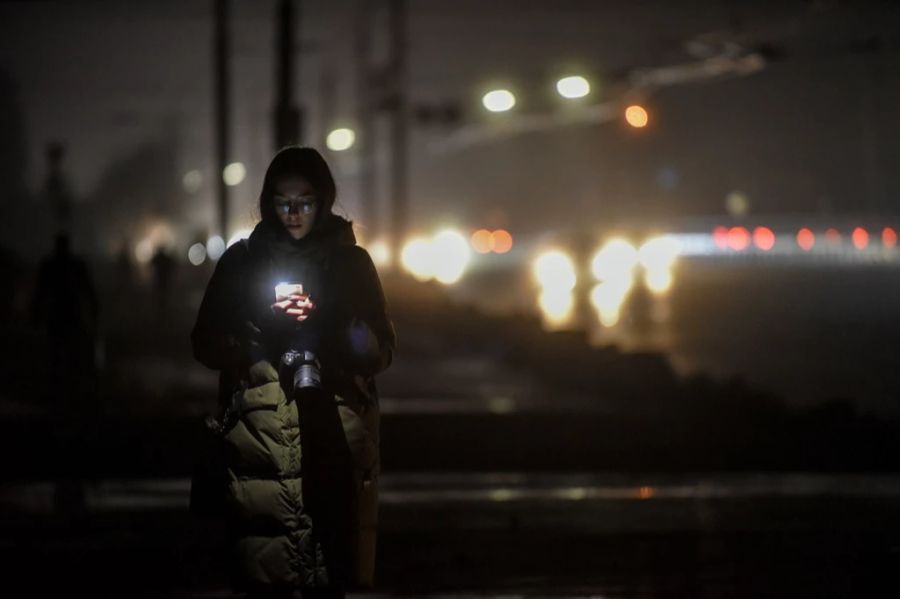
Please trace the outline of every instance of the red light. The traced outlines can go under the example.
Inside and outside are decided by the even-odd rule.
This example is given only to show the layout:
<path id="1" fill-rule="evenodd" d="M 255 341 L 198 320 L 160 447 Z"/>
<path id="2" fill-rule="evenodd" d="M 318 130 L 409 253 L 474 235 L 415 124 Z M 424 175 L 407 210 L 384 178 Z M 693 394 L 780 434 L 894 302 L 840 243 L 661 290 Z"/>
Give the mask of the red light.
<path id="1" fill-rule="evenodd" d="M 736 251 L 741 251 L 747 248 L 750 243 L 750 233 L 745 227 L 732 227 L 728 232 L 728 244 L 730 248 Z"/>
<path id="2" fill-rule="evenodd" d="M 774 232 L 770 229 L 766 227 L 757 227 L 753 233 L 753 239 L 756 246 L 763 251 L 771 250 L 774 246 L 776 238 Z"/>
<path id="3" fill-rule="evenodd" d="M 852 233 L 852 241 L 854 245 L 858 250 L 862 250 L 866 248 L 869 242 L 869 234 L 864 228 L 860 227 L 856 227 Z"/>
<path id="4" fill-rule="evenodd" d="M 882 232 L 882 245 L 887 248 L 893 248 L 897 245 L 898 237 L 896 231 L 890 227 L 885 227 Z"/>
<path id="5" fill-rule="evenodd" d="M 493 250 L 497 253 L 503 254 L 507 252 L 512 248 L 513 242 L 512 237 L 508 231 L 502 229 L 496 230 L 492 233 L 493 245 Z"/>
<path id="6" fill-rule="evenodd" d="M 809 228 L 803 228 L 798 231 L 796 239 L 799 247 L 805 251 L 810 251 L 815 244 L 815 235 Z"/>
<path id="7" fill-rule="evenodd" d="M 724 250 L 728 249 L 729 243 L 728 241 L 729 237 L 728 228 L 723 226 L 715 227 L 712 234 L 714 243 L 719 249 Z"/>
<path id="8" fill-rule="evenodd" d="M 825 234 L 828 242 L 833 244 L 837 244 L 841 242 L 841 234 L 836 228 L 832 228 L 827 229 Z"/>

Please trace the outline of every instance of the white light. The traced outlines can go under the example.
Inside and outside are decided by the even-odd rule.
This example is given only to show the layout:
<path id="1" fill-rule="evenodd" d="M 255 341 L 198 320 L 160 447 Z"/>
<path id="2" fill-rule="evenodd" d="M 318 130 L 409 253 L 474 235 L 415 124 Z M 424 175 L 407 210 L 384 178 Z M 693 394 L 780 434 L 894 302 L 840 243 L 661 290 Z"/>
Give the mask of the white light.
<path id="1" fill-rule="evenodd" d="M 373 263 L 377 266 L 386 266 L 390 264 L 391 258 L 390 246 L 384 240 L 379 240 L 366 247 L 372 259 Z"/>
<path id="2" fill-rule="evenodd" d="M 200 242 L 194 244 L 189 248 L 188 255 L 188 259 L 191 264 L 195 266 L 198 266 L 204 262 L 207 256 L 206 246 Z"/>
<path id="3" fill-rule="evenodd" d="M 670 290 L 673 282 L 673 277 L 670 269 L 658 269 L 648 270 L 645 274 L 645 284 L 654 294 L 663 294 Z"/>
<path id="4" fill-rule="evenodd" d="M 661 270 L 671 268 L 677 258 L 680 254 L 682 249 L 681 244 L 676 238 L 667 235 L 650 239 L 643 244 L 639 251 L 639 261 L 647 270 Z"/>
<path id="5" fill-rule="evenodd" d="M 216 261 L 220 258 L 226 249 L 226 245 L 221 236 L 216 235 L 207 240 L 206 251 L 207 255 L 211 260 Z"/>
<path id="6" fill-rule="evenodd" d="M 541 292 L 538 298 L 538 304 L 545 318 L 552 324 L 562 324 L 566 322 L 572 314 L 574 305 L 574 294 L 568 289 L 557 289 L 545 287 Z"/>
<path id="7" fill-rule="evenodd" d="M 597 312 L 602 325 L 608 327 L 615 326 L 619 321 L 621 309 L 633 285 L 631 278 L 621 278 L 602 282 L 592 288 L 590 299 Z"/>
<path id="8" fill-rule="evenodd" d="M 535 278 L 544 289 L 566 291 L 574 289 L 577 280 L 574 265 L 571 259 L 561 251 L 553 250 L 540 255 L 535 261 L 533 270 Z"/>
<path id="9" fill-rule="evenodd" d="M 192 170 L 183 175 L 182 183 L 185 190 L 192 194 L 197 192 L 203 184 L 203 174 L 198 170 Z"/>
<path id="10" fill-rule="evenodd" d="M 235 243 L 239 241 L 248 237 L 252 233 L 252 229 L 244 228 L 245 229 L 240 229 L 234 233 L 227 243 L 227 247 L 231 247 Z"/>
<path id="11" fill-rule="evenodd" d="M 418 238 L 410 241 L 404 246 L 401 255 L 401 261 L 404 267 L 417 279 L 421 281 L 426 281 L 434 277 L 431 268 L 431 244 L 427 239 Z"/>
<path id="12" fill-rule="evenodd" d="M 492 112 L 502 112 L 507 111 L 514 107 L 516 102 L 515 97 L 510 91 L 503 89 L 491 91 L 485 94 L 481 100 L 486 109 Z"/>
<path id="13" fill-rule="evenodd" d="M 227 165 L 223 170 L 223 180 L 227 186 L 235 186 L 240 184 L 245 179 L 246 173 L 246 169 L 243 163 L 239 162 L 235 162 Z"/>
<path id="14" fill-rule="evenodd" d="M 352 129 L 346 128 L 339 128 L 330 132 L 326 139 L 326 144 L 329 149 L 333 151 L 343 151 L 352 147 L 355 141 L 355 133 Z"/>
<path id="15" fill-rule="evenodd" d="M 140 241 L 135 248 L 135 257 L 138 262 L 144 264 L 148 263 L 152 259 L 154 248 L 153 242 L 149 237 Z"/>
<path id="16" fill-rule="evenodd" d="M 612 239 L 593 258 L 591 266 L 592 274 L 599 280 L 603 280 L 630 277 L 632 271 L 638 262 L 638 253 L 634 246 L 622 239 Z"/>
<path id="17" fill-rule="evenodd" d="M 568 99 L 572 99 L 584 97 L 590 93 L 590 84 L 584 77 L 578 76 L 571 76 L 560 79 L 557 83 L 557 90 L 560 95 Z"/>
<path id="18" fill-rule="evenodd" d="M 455 283 L 461 278 L 470 259 L 470 249 L 467 239 L 459 232 L 447 229 L 440 232 L 435 235 L 431 243 L 431 270 L 437 280 L 442 283 L 447 285 Z"/>

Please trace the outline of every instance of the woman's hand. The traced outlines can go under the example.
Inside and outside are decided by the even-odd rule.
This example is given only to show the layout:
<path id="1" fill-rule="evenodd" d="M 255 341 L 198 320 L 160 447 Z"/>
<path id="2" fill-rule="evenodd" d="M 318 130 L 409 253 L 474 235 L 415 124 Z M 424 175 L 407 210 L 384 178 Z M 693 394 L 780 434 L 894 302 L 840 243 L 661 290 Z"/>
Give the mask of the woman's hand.
<path id="1" fill-rule="evenodd" d="M 299 293 L 286 296 L 280 296 L 276 297 L 276 302 L 271 305 L 271 310 L 277 314 L 283 314 L 287 317 L 302 323 L 308 317 L 310 312 L 315 309 L 316 305 L 309 298 L 308 294 Z"/>

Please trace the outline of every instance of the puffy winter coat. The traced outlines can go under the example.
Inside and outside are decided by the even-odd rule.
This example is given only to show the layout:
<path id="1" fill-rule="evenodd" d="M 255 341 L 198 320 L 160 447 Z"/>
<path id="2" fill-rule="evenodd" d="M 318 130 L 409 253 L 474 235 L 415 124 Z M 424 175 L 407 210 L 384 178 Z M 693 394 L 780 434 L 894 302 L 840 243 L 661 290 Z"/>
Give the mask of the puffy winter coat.
<path id="1" fill-rule="evenodd" d="M 329 214 L 324 223 L 285 254 L 283 240 L 261 222 L 247 241 L 233 244 L 220 259 L 206 290 L 192 334 L 194 357 L 207 366 L 220 371 L 219 396 L 222 409 L 217 447 L 224 474 L 224 510 L 234 544 L 233 581 L 237 589 L 266 589 L 282 587 L 371 586 L 373 578 L 376 534 L 379 463 L 379 409 L 374 376 L 391 363 L 396 339 L 377 272 L 367 252 L 356 244 L 349 221 Z M 294 393 L 288 369 L 278 361 L 298 330 L 315 332 L 315 353 L 320 357 L 323 391 Z M 269 306 L 274 300 L 274 285 L 280 282 L 301 282 L 316 306 L 306 321 L 296 325 L 274 317 Z"/>

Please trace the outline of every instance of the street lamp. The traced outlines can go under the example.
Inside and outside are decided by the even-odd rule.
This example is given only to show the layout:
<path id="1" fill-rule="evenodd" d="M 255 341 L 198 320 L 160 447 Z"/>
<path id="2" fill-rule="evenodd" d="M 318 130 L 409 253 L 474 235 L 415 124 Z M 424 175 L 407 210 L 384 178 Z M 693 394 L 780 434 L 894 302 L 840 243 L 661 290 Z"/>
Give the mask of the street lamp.
<path id="1" fill-rule="evenodd" d="M 559 79 L 556 85 L 557 91 L 563 98 L 570 99 L 582 98 L 590 93 L 590 84 L 584 77 L 578 76 L 570 76 Z"/>
<path id="2" fill-rule="evenodd" d="M 485 94 L 482 99 L 482 103 L 486 109 L 492 112 L 504 112 L 514 108 L 516 101 L 515 96 L 509 91 L 505 89 L 493 90 Z"/>
<path id="3" fill-rule="evenodd" d="M 352 147 L 355 141 L 355 133 L 352 129 L 346 128 L 339 128 L 330 132 L 326 139 L 326 144 L 329 149 L 333 151 L 343 151 Z"/>

